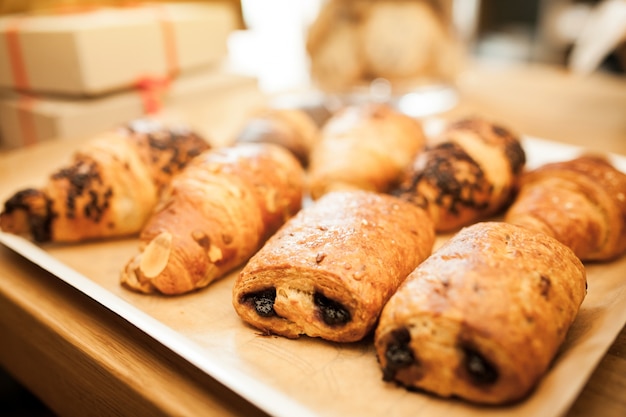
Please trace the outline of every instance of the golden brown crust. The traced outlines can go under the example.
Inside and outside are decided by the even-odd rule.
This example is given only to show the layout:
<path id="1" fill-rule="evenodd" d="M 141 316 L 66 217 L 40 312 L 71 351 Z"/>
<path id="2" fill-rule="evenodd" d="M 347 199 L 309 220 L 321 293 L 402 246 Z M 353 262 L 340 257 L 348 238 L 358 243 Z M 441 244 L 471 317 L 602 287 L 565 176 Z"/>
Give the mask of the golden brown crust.
<path id="1" fill-rule="evenodd" d="M 320 143 L 312 151 L 309 169 L 309 189 L 313 199 L 318 198 L 330 191 L 356 189 L 383 192 L 387 191 L 394 186 L 403 171 L 425 144 L 425 137 L 420 123 L 414 119 L 398 112 L 386 105 L 369 103 L 364 105 L 348 107 L 335 114 L 324 126 Z"/>
<path id="2" fill-rule="evenodd" d="M 144 293 L 159 292 L 170 295 L 181 294 L 204 287 L 246 261 L 276 229 L 301 208 L 303 188 L 303 170 L 296 158 L 284 148 L 274 144 L 241 144 L 236 146 L 209 150 L 198 157 L 179 174 L 165 191 L 154 213 L 140 235 L 140 252 L 128 262 L 121 274 L 121 282 L 129 288 Z"/>
<path id="3" fill-rule="evenodd" d="M 444 397 L 457 396 L 473 402 L 495 404 L 508 403 L 525 398 L 547 370 L 575 317 L 586 294 L 586 278 L 584 266 L 569 248 L 547 235 L 502 222 L 484 222 L 464 228 L 412 272 L 384 308 L 375 335 L 375 348 L 386 381 L 395 381 L 407 387 L 422 389 Z"/>
<path id="4" fill-rule="evenodd" d="M 494 214 L 501 210 L 512 201 L 520 175 L 525 164 L 525 155 L 518 136 L 507 129 L 484 119 L 475 117 L 458 120 L 448 125 L 442 135 L 423 152 L 419 153 L 404 173 L 400 185 L 393 193 L 427 210 L 434 220 L 437 231 L 446 232 L 453 231 Z"/>
<path id="5" fill-rule="evenodd" d="M 571 248 L 581 260 L 609 260 L 626 253 L 626 175 L 617 169 L 604 157 L 593 155 L 583 155 L 571 160 L 547 164 L 522 176 L 520 192 L 506 214 L 505 221 L 547 233 Z"/>
<path id="6" fill-rule="evenodd" d="M 208 143 L 194 133 L 184 129 L 166 127 L 159 124 L 138 121 L 130 126 L 109 131 L 95 137 L 75 153 L 70 163 L 54 172 L 42 189 L 31 188 L 19 191 L 6 201 L 0 219 L 0 227 L 5 231 L 30 237 L 40 242 L 72 242 L 135 234 L 140 231 L 155 205 L 160 191 L 191 159 L 209 147 Z"/>
<path id="7" fill-rule="evenodd" d="M 283 146 L 289 150 L 296 156 L 303 166 L 307 167 L 310 153 L 319 140 L 320 134 L 319 129 L 314 120 L 304 110 L 281 108 L 267 108 L 257 112 L 248 119 L 236 138 L 237 143 L 272 143 Z"/>
<path id="8" fill-rule="evenodd" d="M 372 329 L 383 305 L 410 271 L 430 254 L 434 241 L 434 229 L 432 223 L 423 210 L 391 196 L 358 190 L 328 193 L 287 222 L 246 265 L 236 280 L 233 290 L 233 304 L 238 314 L 244 321 L 265 332 L 295 338 L 303 334 L 339 342 L 359 341 Z"/>

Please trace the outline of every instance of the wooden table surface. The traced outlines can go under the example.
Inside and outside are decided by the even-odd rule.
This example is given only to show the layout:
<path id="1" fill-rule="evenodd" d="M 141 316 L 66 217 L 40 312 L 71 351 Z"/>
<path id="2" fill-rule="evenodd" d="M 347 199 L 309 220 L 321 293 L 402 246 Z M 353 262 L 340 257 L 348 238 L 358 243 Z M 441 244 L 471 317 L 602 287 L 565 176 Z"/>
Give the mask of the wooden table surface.
<path id="1" fill-rule="evenodd" d="M 0 245 L 0 365 L 38 396 L 53 410 L 61 416 L 110 415 L 146 416 L 173 415 L 251 416 L 264 415 L 261 411 L 182 359 L 106 308 L 5 247 Z M 480 113 L 504 121 L 513 128 L 525 134 L 626 155 L 626 79 L 597 74 L 584 79 L 574 77 L 560 69 L 540 66 L 508 67 L 481 66 L 471 68 L 460 80 L 461 102 L 451 113 Z M 622 329 L 569 411 L 567 416 L 626 416 L 626 329 Z M 233 126 L 241 120 L 232 116 L 239 106 L 225 107 L 222 103 L 215 106 L 215 119 Z M 44 158 L 57 144 L 46 144 L 40 152 Z M 19 152 L 0 155 L 0 164 L 5 157 L 14 158 Z M 227 135 L 229 131 L 225 126 L 222 134 Z M 249 92 L 257 99 L 257 92 Z"/>

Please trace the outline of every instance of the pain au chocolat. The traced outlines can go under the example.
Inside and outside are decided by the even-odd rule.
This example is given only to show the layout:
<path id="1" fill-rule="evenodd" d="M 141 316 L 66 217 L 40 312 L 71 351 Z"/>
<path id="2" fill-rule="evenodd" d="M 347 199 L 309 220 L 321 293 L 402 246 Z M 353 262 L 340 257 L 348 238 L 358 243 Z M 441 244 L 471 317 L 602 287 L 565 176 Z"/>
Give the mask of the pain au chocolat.
<path id="1" fill-rule="evenodd" d="M 266 333 L 295 338 L 304 335 L 339 342 L 356 342 L 371 332 L 384 304 L 410 272 L 431 253 L 435 236 L 432 222 L 422 209 L 391 196 L 362 190 L 330 192 L 305 208 L 285 224 L 250 260 L 238 276 L 234 285 L 232 302 L 237 313 L 244 321 Z"/>
<path id="2" fill-rule="evenodd" d="M 45 184 L 40 188 L 27 188 L 17 192 L 5 202 L 0 218 L 0 228 L 4 231 L 29 237 L 38 242 L 73 242 L 138 234 L 150 215 L 158 200 L 160 192 L 169 182 L 191 159 L 210 147 L 207 141 L 185 127 L 167 126 L 155 121 L 137 120 L 128 125 L 95 136 L 75 152 L 71 161 L 50 175 Z"/>
<path id="3" fill-rule="evenodd" d="M 384 307 L 375 334 L 375 348 L 384 378 L 411 389 L 419 389 L 445 397 L 456 396 L 475 403 L 495 404 L 509 403 L 522 399 L 529 394 L 548 369 L 577 314 L 586 293 L 586 273 L 581 262 L 570 249 L 550 236 L 504 222 L 482 222 L 462 229 L 412 272 Z"/>

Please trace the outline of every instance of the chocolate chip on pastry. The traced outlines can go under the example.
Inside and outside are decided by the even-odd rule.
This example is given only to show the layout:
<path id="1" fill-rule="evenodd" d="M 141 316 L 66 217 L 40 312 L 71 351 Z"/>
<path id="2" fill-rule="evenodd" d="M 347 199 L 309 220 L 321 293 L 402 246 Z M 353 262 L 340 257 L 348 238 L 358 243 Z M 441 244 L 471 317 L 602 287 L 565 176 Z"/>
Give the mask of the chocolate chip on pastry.
<path id="1" fill-rule="evenodd" d="M 511 202 L 525 164 L 525 154 L 518 136 L 505 128 L 481 118 L 474 117 L 456 121 L 449 124 L 440 136 L 422 152 L 418 153 L 413 162 L 405 171 L 400 184 L 393 194 L 412 202 L 428 211 L 435 223 L 436 230 L 440 232 L 450 232 L 478 221 L 483 220 L 505 208 Z"/>
<path id="2" fill-rule="evenodd" d="M 138 120 L 126 126 L 103 133 L 90 140 L 73 155 L 73 159 L 65 166 L 52 173 L 43 188 L 28 188 L 17 192 L 6 201 L 0 217 L 0 228 L 4 231 L 29 237 L 39 242 L 73 242 L 137 234 L 146 222 L 157 202 L 159 194 L 175 174 L 182 170 L 191 159 L 210 147 L 208 142 L 187 128 L 166 126 L 154 121 Z"/>
<path id="3" fill-rule="evenodd" d="M 462 229 L 412 272 L 384 307 L 375 334 L 375 348 L 385 381 L 393 381 L 406 388 L 423 390 L 445 397 L 456 396 L 475 403 L 502 404 L 520 400 L 529 394 L 546 372 L 564 340 L 586 294 L 586 272 L 581 262 L 570 249 L 552 237 L 504 222 L 482 222 Z"/>
<path id="4" fill-rule="evenodd" d="M 212 149 L 195 158 L 172 182 L 164 192 L 159 203 L 140 236 L 140 251 L 127 264 L 121 274 L 121 283 L 131 289 L 145 293 L 158 292 L 169 295 L 182 294 L 206 286 L 249 259 L 276 230 L 301 207 L 303 192 L 303 169 L 295 157 L 285 148 L 272 144 L 241 144 L 236 146 Z"/>
<path id="5" fill-rule="evenodd" d="M 237 313 L 245 322 L 267 333 L 293 338 L 305 335 L 340 342 L 358 341 L 367 335 L 373 328 L 383 305 L 411 270 L 431 253 L 435 236 L 432 222 L 423 210 L 392 196 L 365 191 L 330 192 L 304 209 L 284 225 L 245 266 L 236 280 L 233 290 L 233 304 Z"/>

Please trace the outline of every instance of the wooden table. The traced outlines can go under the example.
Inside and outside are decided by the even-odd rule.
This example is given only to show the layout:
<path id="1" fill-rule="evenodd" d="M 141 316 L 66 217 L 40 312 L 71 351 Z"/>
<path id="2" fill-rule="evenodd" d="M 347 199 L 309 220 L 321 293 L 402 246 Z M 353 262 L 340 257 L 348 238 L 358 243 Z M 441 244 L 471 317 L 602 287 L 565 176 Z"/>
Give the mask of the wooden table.
<path id="1" fill-rule="evenodd" d="M 264 415 L 258 409 L 170 351 L 100 304 L 4 247 L 0 247 L 0 364 L 60 415 L 74 416 L 95 415 L 117 415 L 140 416 L 176 415 L 249 416 Z M 580 80 L 558 69 L 538 66 L 501 68 L 478 66 L 471 69 L 460 80 L 461 103 L 453 112 L 475 112 L 507 121 L 510 126 L 526 134 L 563 142 L 589 146 L 626 155 L 626 79 L 597 75 Z M 626 416 L 626 330 L 623 328 L 569 411 L 568 416 L 596 415 L 605 417 Z M 55 144 L 46 144 L 40 151 L 42 158 L 54 153 Z M 230 112 L 237 111 L 222 104 L 214 111 Z M 234 121 L 226 114 L 216 116 L 217 120 Z M 0 155 L 0 164 L 5 157 L 15 158 L 16 154 Z M 220 133 L 227 136 L 228 128 Z"/>

